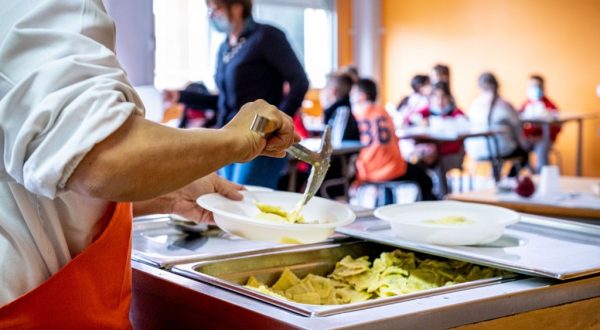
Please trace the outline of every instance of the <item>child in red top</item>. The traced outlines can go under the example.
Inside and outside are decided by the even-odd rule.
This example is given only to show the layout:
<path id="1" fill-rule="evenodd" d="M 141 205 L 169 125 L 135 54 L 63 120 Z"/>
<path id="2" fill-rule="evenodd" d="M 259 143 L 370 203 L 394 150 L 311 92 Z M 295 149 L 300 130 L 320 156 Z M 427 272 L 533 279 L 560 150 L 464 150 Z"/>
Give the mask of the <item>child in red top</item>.
<path id="1" fill-rule="evenodd" d="M 558 115 L 558 107 L 545 95 L 544 80 L 540 75 L 532 75 L 529 80 L 527 92 L 528 99 L 524 102 L 519 111 L 522 119 L 552 117 Z M 542 137 L 542 128 L 536 125 L 525 125 L 524 132 L 527 137 Z M 560 130 L 560 125 L 556 125 L 551 127 L 551 133 L 552 141 L 555 141 L 557 135 Z"/>
<path id="2" fill-rule="evenodd" d="M 353 88 L 351 93 L 352 111 L 358 123 L 362 143 L 365 147 L 360 152 L 356 163 L 357 173 L 357 183 L 368 182 L 407 181 L 414 181 L 419 185 L 424 200 L 432 200 L 436 199 L 432 192 L 432 181 L 422 169 L 405 161 L 401 154 L 392 118 L 382 107 L 376 104 L 377 90 L 376 83 L 368 79 L 360 79 Z"/>
<path id="3" fill-rule="evenodd" d="M 453 125 L 459 122 L 466 122 L 467 118 L 463 112 L 455 105 L 453 96 L 450 93 L 448 84 L 444 82 L 439 82 L 433 85 L 432 92 L 429 98 L 429 105 L 417 111 L 406 118 L 407 125 L 415 125 L 415 124 L 428 126 Z M 445 156 L 454 154 L 458 155 L 456 164 L 450 164 L 450 168 L 459 167 L 462 163 L 462 159 L 464 155 L 464 149 L 462 141 L 454 141 L 442 143 L 436 148 L 430 144 L 418 144 L 416 148 L 418 160 L 428 166 L 433 166 L 441 155 Z"/>
<path id="4" fill-rule="evenodd" d="M 528 99 L 521 107 L 519 111 L 521 119 L 525 120 L 529 119 L 550 118 L 558 116 L 558 109 L 554 103 L 548 99 L 545 93 L 544 78 L 538 75 L 533 75 L 529 78 L 527 93 Z M 526 123 L 523 129 L 526 137 L 536 153 L 538 171 L 543 166 L 549 164 L 548 153 L 552 145 L 561 129 L 561 125 L 552 125 L 550 128 L 551 141 L 544 141 L 542 137 L 543 136 L 542 127 L 530 123 Z"/>

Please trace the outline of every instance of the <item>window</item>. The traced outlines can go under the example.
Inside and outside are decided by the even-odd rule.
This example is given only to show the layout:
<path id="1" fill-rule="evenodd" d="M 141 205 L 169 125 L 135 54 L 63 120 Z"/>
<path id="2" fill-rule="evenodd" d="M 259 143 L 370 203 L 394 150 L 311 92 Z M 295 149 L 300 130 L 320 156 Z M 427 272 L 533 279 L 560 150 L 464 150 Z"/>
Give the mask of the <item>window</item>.
<path id="1" fill-rule="evenodd" d="M 211 89 L 215 89 L 214 78 L 217 51 L 225 36 L 212 30 L 208 24 L 206 0 L 154 0 L 156 47 L 156 59 L 155 84 L 157 88 L 179 88 L 192 81 L 202 81 Z M 254 16 L 257 21 L 273 25 L 283 30 L 304 67 L 313 87 L 320 88 L 325 84 L 325 76 L 336 67 L 335 18 L 332 0 L 254 0 Z"/>

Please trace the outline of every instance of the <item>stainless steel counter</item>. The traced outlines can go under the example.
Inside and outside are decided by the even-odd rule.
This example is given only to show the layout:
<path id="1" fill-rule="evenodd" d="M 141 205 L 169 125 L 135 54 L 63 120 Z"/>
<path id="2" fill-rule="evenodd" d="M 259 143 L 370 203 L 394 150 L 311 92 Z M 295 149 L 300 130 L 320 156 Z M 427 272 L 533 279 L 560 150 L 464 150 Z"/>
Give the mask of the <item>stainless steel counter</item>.
<path id="1" fill-rule="evenodd" d="M 180 238 L 164 220 L 155 219 L 143 225 L 138 224 L 136 232 L 137 240 L 134 245 L 133 276 L 133 300 L 131 317 L 135 327 L 140 329 L 189 328 L 193 327 L 214 328 L 272 329 L 287 328 L 316 329 L 434 329 L 454 327 L 503 317 L 592 298 L 600 297 L 600 274 L 563 281 L 550 278 L 522 275 L 514 279 L 482 286 L 378 306 L 333 315 L 309 317 L 294 313 L 268 303 L 174 273 L 170 266 L 182 263 L 187 258 L 187 262 L 241 256 L 262 251 L 278 251 L 285 246 L 263 246 L 259 243 L 246 242 L 219 235 L 209 237 L 203 244 L 187 245 L 175 244 Z M 565 243 L 583 242 L 591 248 L 597 247 L 596 237 L 584 240 L 572 238 L 579 232 L 584 236 L 595 235 L 596 228 L 572 228 L 572 224 L 559 222 L 556 226 L 563 226 L 565 239 Z M 362 237 L 394 246 L 448 256 L 448 251 L 439 251 L 430 247 L 416 246 L 389 238 L 382 234 L 376 237 Z M 166 242 L 164 247 L 151 246 L 150 253 L 141 253 L 135 247 L 147 249 L 150 245 L 144 240 Z M 172 254 L 177 248 L 188 254 L 184 259 Z M 498 250 L 517 252 L 518 247 L 499 246 Z M 363 222 L 359 220 L 347 229 L 357 231 Z M 595 253 L 587 257 L 593 265 L 600 257 Z M 209 241 L 221 244 L 227 242 L 228 249 L 223 249 Z M 522 241 L 533 242 L 534 237 L 525 237 Z M 501 266 L 504 264 L 487 262 L 491 266 Z M 193 236 L 188 240 L 195 242 L 200 238 Z M 534 253 L 547 253 L 542 249 L 536 249 Z M 553 248 L 560 249 L 561 243 L 556 243 Z M 520 226 L 530 225 L 535 225 L 525 222 Z M 460 259 L 463 255 L 453 252 Z M 526 274 L 538 274 L 531 270 Z M 369 226 L 378 222 L 368 222 Z M 513 236 L 519 234 L 508 231 Z M 513 232 L 521 227 L 515 226 Z"/>
<path id="2" fill-rule="evenodd" d="M 133 261 L 134 281 L 132 319 L 136 328 L 148 329 L 189 327 L 190 325 L 226 328 L 280 328 L 325 329 L 396 329 L 401 327 L 411 329 L 433 329 L 453 327 L 568 303 L 600 296 L 600 276 L 560 282 L 556 280 L 531 277 L 455 292 L 330 316 L 310 318 L 222 289 L 183 277 L 161 269 Z"/>

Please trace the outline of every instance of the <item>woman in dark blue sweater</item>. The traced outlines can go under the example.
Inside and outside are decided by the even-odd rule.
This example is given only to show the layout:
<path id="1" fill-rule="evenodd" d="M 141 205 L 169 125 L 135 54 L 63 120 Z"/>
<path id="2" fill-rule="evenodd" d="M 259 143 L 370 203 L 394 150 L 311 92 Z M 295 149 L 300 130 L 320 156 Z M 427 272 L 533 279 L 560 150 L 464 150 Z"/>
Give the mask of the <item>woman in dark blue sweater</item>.
<path id="1" fill-rule="evenodd" d="M 212 96 L 183 91 L 166 93 L 166 99 L 180 102 L 191 108 L 217 108 L 216 128 L 221 127 L 231 120 L 245 103 L 259 99 L 263 99 L 269 103 L 278 106 L 280 110 L 291 116 L 300 108 L 309 84 L 303 68 L 282 31 L 272 26 L 255 22 L 252 17 L 252 0 L 208 0 L 209 16 L 212 27 L 220 32 L 227 33 L 227 37 L 218 51 L 217 66 L 215 78 L 220 94 Z M 286 163 L 285 159 L 261 157 L 247 163 L 229 165 L 221 170 L 220 174 L 228 179 L 241 184 L 256 185 L 275 188 Z M 289 91 L 284 92 L 284 83 L 289 84 Z"/>

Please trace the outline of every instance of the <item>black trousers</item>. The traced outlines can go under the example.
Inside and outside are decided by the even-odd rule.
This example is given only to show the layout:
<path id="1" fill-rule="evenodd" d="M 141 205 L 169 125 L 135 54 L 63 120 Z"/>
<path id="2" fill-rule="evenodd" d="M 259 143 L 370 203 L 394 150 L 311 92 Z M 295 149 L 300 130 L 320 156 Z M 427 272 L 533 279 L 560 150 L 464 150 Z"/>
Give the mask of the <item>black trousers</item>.
<path id="1" fill-rule="evenodd" d="M 510 154 L 501 158 L 506 159 L 511 159 L 518 158 L 519 160 L 518 164 L 513 164 L 508 175 L 508 177 L 516 177 L 518 174 L 519 170 L 529 165 L 529 152 L 519 146 L 516 147 L 514 151 Z"/>
<path id="2" fill-rule="evenodd" d="M 416 183 L 419 187 L 421 191 L 422 200 L 427 201 L 437 200 L 437 198 L 432 191 L 433 187 L 433 183 L 431 178 L 429 177 L 424 169 L 416 165 L 407 162 L 407 168 L 405 174 L 391 181 L 412 181 Z"/>

